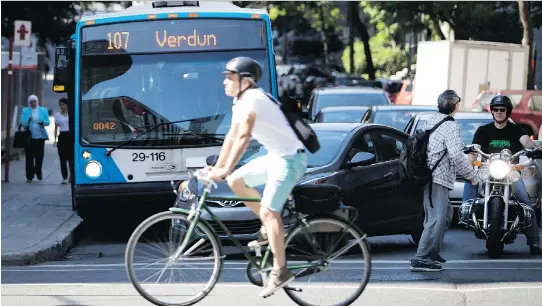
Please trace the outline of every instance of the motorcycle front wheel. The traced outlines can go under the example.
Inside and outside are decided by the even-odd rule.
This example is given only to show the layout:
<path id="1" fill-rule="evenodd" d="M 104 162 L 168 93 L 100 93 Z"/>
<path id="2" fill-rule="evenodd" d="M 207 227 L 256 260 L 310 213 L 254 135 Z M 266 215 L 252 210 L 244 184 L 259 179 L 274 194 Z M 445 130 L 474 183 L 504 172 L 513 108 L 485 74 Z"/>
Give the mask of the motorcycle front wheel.
<path id="1" fill-rule="evenodd" d="M 501 228 L 503 220 L 503 213 L 505 204 L 502 198 L 498 197 L 492 197 L 488 203 L 488 210 L 489 224 L 488 239 L 486 243 L 486 247 L 488 251 L 488 256 L 491 258 L 498 258 L 500 255 L 504 247 L 504 243 L 501 242 L 502 234 L 502 230 Z"/>

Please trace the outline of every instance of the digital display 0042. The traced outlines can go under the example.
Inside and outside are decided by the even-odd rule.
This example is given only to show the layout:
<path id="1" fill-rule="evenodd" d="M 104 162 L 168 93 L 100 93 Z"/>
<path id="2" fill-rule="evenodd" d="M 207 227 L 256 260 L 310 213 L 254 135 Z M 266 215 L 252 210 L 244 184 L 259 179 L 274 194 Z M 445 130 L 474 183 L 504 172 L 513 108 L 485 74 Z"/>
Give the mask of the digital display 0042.
<path id="1" fill-rule="evenodd" d="M 264 20 L 240 19 L 178 19 L 174 20 L 152 20 L 101 25 L 84 27 L 82 31 L 82 55 L 97 54 L 177 52 L 198 51 L 240 50 L 249 49 L 262 49 L 267 48 L 266 29 Z"/>

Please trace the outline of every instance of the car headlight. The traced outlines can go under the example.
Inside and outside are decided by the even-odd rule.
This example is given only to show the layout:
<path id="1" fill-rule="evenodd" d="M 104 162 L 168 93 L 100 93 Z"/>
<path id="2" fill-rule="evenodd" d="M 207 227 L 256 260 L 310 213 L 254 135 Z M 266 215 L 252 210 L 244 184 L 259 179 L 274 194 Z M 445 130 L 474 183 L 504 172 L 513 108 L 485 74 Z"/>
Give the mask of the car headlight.
<path id="1" fill-rule="evenodd" d="M 102 167 L 100 163 L 96 161 L 90 161 L 85 167 L 85 171 L 86 175 L 92 178 L 96 178 L 100 176 L 102 172 Z"/>
<path id="2" fill-rule="evenodd" d="M 510 166 L 504 161 L 500 160 L 495 160 L 490 163 L 489 167 L 489 171 L 492 177 L 496 179 L 503 179 L 506 177 L 510 170 Z"/>
<path id="3" fill-rule="evenodd" d="M 194 177 L 186 181 L 183 181 L 180 186 L 180 200 L 185 201 L 189 201 L 193 200 L 196 196 L 197 190 L 197 179 Z"/>
<path id="4" fill-rule="evenodd" d="M 312 184 L 321 184 L 325 182 L 328 178 L 327 174 L 326 176 L 322 176 L 310 177 L 304 180 L 302 179 L 299 183 L 299 185 Z"/>

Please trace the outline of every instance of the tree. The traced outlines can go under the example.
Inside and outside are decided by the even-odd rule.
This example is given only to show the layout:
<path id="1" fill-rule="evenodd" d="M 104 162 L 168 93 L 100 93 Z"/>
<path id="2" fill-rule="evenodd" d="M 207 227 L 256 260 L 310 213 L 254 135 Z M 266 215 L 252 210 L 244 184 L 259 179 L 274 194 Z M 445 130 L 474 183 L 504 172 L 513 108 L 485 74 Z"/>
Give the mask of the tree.
<path id="1" fill-rule="evenodd" d="M 360 3 L 356 1 L 348 2 L 349 8 L 348 10 L 351 15 L 350 17 L 353 25 L 356 29 L 358 33 L 361 37 L 363 44 L 363 48 L 366 60 L 366 71 L 368 75 L 370 80 L 376 80 L 375 70 L 373 62 L 371 50 L 369 41 L 370 39 L 366 25 L 361 21 L 359 13 Z"/>
<path id="2" fill-rule="evenodd" d="M 75 30 L 75 26 L 79 18 L 81 12 L 89 9 L 93 2 L 76 1 L 72 2 L 54 1 L 36 1 L 32 2 L 10 1 L 4 1 L 1 5 L 2 9 L 1 11 L 2 25 L 1 30 L 4 36 L 11 36 L 14 31 L 13 27 L 15 20 L 28 20 L 32 22 L 32 31 L 39 39 L 39 44 L 42 48 L 47 41 L 57 44 L 68 40 Z M 117 4 L 122 2 L 119 1 L 115 2 L 102 2 L 107 7 L 113 4 Z"/>
<path id="3" fill-rule="evenodd" d="M 519 0 L 518 3 L 520 17 L 523 28 L 523 38 L 521 42 L 523 46 L 529 48 L 528 74 L 527 81 L 527 89 L 531 90 L 534 89 L 534 70 L 531 62 L 533 51 L 533 34 L 532 21 L 530 15 L 530 5 L 523 0 Z"/>

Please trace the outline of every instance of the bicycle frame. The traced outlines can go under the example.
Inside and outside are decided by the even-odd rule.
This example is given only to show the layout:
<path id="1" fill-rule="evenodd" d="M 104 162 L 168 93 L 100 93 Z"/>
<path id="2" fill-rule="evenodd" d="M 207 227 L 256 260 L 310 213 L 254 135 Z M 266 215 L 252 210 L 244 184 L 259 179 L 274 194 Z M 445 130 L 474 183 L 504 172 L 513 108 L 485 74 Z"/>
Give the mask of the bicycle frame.
<path id="1" fill-rule="evenodd" d="M 188 229 L 188 232 L 183 241 L 173 256 L 175 260 L 181 255 L 192 236 L 195 227 L 203 210 L 207 212 L 212 218 L 233 242 L 238 249 L 242 250 L 244 257 L 261 273 L 269 272 L 272 268 L 264 268 L 272 248 L 268 247 L 259 266 L 256 257 L 258 256 L 252 256 L 243 246 L 239 241 L 220 220 L 207 206 L 205 203 L 206 200 L 228 200 L 252 202 L 260 202 L 261 198 L 224 197 L 216 197 L 208 196 L 210 192 L 210 186 L 205 186 L 204 190 L 196 207 L 192 206 L 190 210 L 173 207 L 168 209 L 175 213 L 188 214 L 188 219 L 191 223 Z M 320 265 L 316 264 L 303 264 L 301 265 L 287 265 L 288 269 L 295 269 L 314 268 Z M 314 247 L 313 241 L 309 240 L 312 247 Z M 257 249 L 257 255 L 261 252 Z M 210 228 L 214 233 L 214 230 L 211 226 Z"/>

